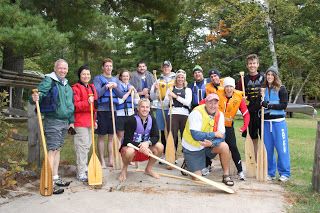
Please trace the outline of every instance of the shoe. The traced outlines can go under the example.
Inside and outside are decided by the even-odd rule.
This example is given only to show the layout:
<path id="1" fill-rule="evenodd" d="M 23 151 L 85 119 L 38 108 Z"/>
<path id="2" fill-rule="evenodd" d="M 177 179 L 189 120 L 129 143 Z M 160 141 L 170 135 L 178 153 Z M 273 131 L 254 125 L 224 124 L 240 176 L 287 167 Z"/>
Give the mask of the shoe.
<path id="1" fill-rule="evenodd" d="M 53 190 L 53 194 L 62 194 L 64 191 L 64 189 L 62 189 L 56 186 L 54 186 Z"/>
<path id="2" fill-rule="evenodd" d="M 178 160 L 175 160 L 174 164 L 177 165 L 178 164 Z"/>
<path id="3" fill-rule="evenodd" d="M 276 177 L 274 176 L 269 176 L 268 174 L 267 179 L 268 181 L 272 181 L 276 179 Z"/>
<path id="4" fill-rule="evenodd" d="M 185 160 L 184 160 L 181 166 L 182 169 L 187 170 L 188 170 L 187 167 Z M 188 174 L 182 171 L 181 170 L 181 174 L 184 176 L 188 176 Z"/>
<path id="5" fill-rule="evenodd" d="M 164 155 L 160 157 L 161 159 L 165 160 L 165 156 Z M 159 164 L 161 165 L 165 164 L 159 161 Z"/>
<path id="6" fill-rule="evenodd" d="M 58 179 L 55 179 L 53 180 L 55 185 L 58 186 L 62 187 L 66 187 L 70 185 L 71 181 L 63 181 L 60 176 Z"/>
<path id="7" fill-rule="evenodd" d="M 245 176 L 243 171 L 242 171 L 238 173 L 239 179 L 240 180 L 245 181 Z"/>
<path id="8" fill-rule="evenodd" d="M 83 174 L 78 176 L 78 180 L 81 182 L 88 182 L 88 178 L 86 174 Z"/>
<path id="9" fill-rule="evenodd" d="M 208 168 L 207 167 L 201 170 L 202 176 L 207 176 L 210 172 Z"/>
<path id="10" fill-rule="evenodd" d="M 210 165 L 208 167 L 207 165 L 207 169 L 209 170 L 210 173 L 212 170 L 212 166 Z"/>
<path id="11" fill-rule="evenodd" d="M 279 179 L 279 181 L 283 182 L 287 182 L 289 179 L 289 177 L 282 175 L 281 175 Z"/>

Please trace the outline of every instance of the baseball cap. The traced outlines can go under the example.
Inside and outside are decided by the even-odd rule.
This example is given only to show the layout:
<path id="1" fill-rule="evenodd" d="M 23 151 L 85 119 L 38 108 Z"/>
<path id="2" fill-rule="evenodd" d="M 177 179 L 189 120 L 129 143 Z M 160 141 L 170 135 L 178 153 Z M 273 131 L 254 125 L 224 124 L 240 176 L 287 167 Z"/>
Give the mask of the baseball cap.
<path id="1" fill-rule="evenodd" d="M 205 99 L 206 102 L 211 101 L 215 99 L 215 100 L 219 101 L 219 97 L 216 93 L 212 93 L 208 95 Z"/>
<path id="2" fill-rule="evenodd" d="M 213 74 L 215 74 L 219 76 L 220 78 L 221 76 L 220 72 L 216 69 L 211 69 L 208 71 L 208 75 L 209 77 Z"/>
<path id="3" fill-rule="evenodd" d="M 162 64 L 162 66 L 171 66 L 171 62 L 167 60 L 165 60 Z"/>

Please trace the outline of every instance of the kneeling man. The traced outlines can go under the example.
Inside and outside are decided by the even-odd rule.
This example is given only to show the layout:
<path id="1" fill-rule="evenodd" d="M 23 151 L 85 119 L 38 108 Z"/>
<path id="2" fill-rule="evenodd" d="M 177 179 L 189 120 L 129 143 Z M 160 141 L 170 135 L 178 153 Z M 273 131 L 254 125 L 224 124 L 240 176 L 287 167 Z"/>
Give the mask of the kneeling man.
<path id="1" fill-rule="evenodd" d="M 233 186 L 234 184 L 229 174 L 229 148 L 226 142 L 224 142 L 225 134 L 224 117 L 223 113 L 218 110 L 218 106 L 219 98 L 217 94 L 211 93 L 205 99 L 205 104 L 196 107 L 189 115 L 183 135 L 182 144 L 184 157 L 188 170 L 198 175 L 201 175 L 201 170 L 207 166 L 205 161 L 206 157 L 213 159 L 218 154 L 220 155 L 220 159 L 223 170 L 223 177 L 222 182 L 229 186 Z"/>
<path id="2" fill-rule="evenodd" d="M 155 159 L 147 157 L 149 152 L 159 157 L 163 154 L 163 145 L 158 142 L 159 138 L 159 133 L 155 118 L 149 114 L 150 110 L 150 103 L 149 99 L 143 98 L 139 100 L 137 110 L 137 114 L 131 116 L 128 120 L 125 125 L 126 129 L 124 135 L 123 143 L 120 149 L 121 154 L 123 162 L 123 167 L 119 177 L 119 181 L 124 181 L 127 176 L 127 169 L 130 162 L 138 161 L 142 161 L 149 160 L 147 165 L 145 169 L 145 174 L 149 175 L 155 178 L 159 178 L 158 174 L 152 171 L 152 168 L 156 161 Z M 127 146 L 128 143 L 132 143 L 134 145 L 140 147 L 139 151 L 137 151 L 132 148 Z"/>

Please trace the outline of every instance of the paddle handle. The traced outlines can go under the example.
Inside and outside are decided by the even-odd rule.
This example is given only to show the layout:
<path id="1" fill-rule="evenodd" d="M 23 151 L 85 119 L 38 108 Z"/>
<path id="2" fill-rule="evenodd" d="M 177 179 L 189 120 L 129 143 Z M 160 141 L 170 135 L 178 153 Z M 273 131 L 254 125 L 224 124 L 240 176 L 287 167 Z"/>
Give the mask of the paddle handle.
<path id="1" fill-rule="evenodd" d="M 134 114 L 134 93 L 135 95 L 134 90 L 132 90 L 131 93 L 131 102 L 133 114 Z"/>
<path id="2" fill-rule="evenodd" d="M 43 147 L 44 155 L 44 159 L 47 159 L 47 149 L 45 137 L 44 133 L 43 126 L 42 118 L 39 104 L 39 101 L 35 101 L 36 107 L 37 115 L 39 126 L 41 137 Z M 34 93 L 38 93 L 38 89 L 33 89 L 32 92 Z"/>
<path id="3" fill-rule="evenodd" d="M 219 183 L 217 183 L 213 181 L 198 175 L 186 170 L 179 167 L 174 164 L 171 163 L 156 156 L 151 153 L 150 153 L 147 155 L 163 163 L 168 165 L 169 166 L 186 173 L 193 177 L 194 177 L 205 183 L 206 183 L 215 187 L 229 193 L 235 193 L 233 192 L 235 191 L 230 188 Z M 136 150 L 139 150 L 139 148 L 130 143 L 129 143 L 126 145 Z"/>
<path id="4" fill-rule="evenodd" d="M 116 134 L 115 122 L 114 107 L 113 100 L 112 87 L 110 87 L 110 96 L 111 108 L 112 120 L 113 130 L 113 134 Z"/>
<path id="5" fill-rule="evenodd" d="M 243 93 L 243 97 L 246 98 L 245 92 L 244 79 L 244 72 L 242 71 L 240 72 L 239 72 L 241 79 L 242 89 Z"/>
<path id="6" fill-rule="evenodd" d="M 95 149 L 94 134 L 94 112 L 93 107 L 94 109 L 94 103 L 92 103 L 94 102 L 90 103 L 90 111 L 91 117 L 90 115 L 91 121 L 91 130 L 92 146 L 93 152 L 95 155 Z M 89 97 L 93 97 L 94 96 L 93 94 L 89 94 Z"/>

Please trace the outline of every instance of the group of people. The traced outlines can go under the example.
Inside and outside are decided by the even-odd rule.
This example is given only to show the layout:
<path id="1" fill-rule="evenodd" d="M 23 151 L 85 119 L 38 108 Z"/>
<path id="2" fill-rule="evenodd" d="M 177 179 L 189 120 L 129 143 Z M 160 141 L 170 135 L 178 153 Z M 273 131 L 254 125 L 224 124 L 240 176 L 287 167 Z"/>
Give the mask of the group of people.
<path id="1" fill-rule="evenodd" d="M 84 182 L 88 181 L 87 172 L 88 155 L 91 145 L 91 119 L 94 119 L 95 132 L 98 136 L 98 152 L 102 168 L 112 167 L 113 163 L 112 152 L 113 134 L 117 134 L 121 145 L 119 150 L 124 164 L 118 180 L 123 181 L 127 178 L 127 169 L 131 162 L 149 160 L 144 173 L 156 178 L 160 178 L 158 174 L 151 169 L 157 161 L 148 157 L 149 152 L 162 158 L 166 144 L 166 132 L 171 126 L 176 150 L 178 146 L 178 136 L 180 131 L 182 149 L 184 157 L 184 168 L 199 175 L 206 175 L 211 167 L 211 161 L 218 153 L 223 170 L 222 182 L 229 186 L 233 186 L 234 182 L 229 173 L 230 152 L 237 169 L 240 180 L 245 180 L 240 154 L 237 147 L 235 133 L 233 125 L 236 113 L 239 109 L 243 116 L 243 125 L 239 130 L 244 136 L 248 132 L 253 140 L 256 154 L 260 127 L 260 108 L 265 106 L 265 136 L 264 140 L 268 155 L 268 179 L 274 180 L 277 165 L 281 181 L 287 181 L 290 176 L 290 164 L 287 131 L 284 111 L 288 102 L 286 88 L 282 86 L 276 68 L 270 67 L 265 74 L 258 72 L 259 60 L 258 55 L 252 54 L 247 57 L 247 67 L 249 71 L 244 80 L 246 98 L 243 95 L 242 82 L 235 83 L 234 79 L 230 77 L 221 78 L 221 73 L 216 69 L 209 69 L 208 78 L 204 78 L 204 70 L 197 64 L 193 69 L 193 75 L 194 81 L 188 84 L 186 80 L 187 74 L 184 70 L 180 69 L 173 73 L 171 61 L 164 61 L 161 66 L 161 74 L 159 78 L 147 70 L 147 64 L 143 61 L 138 62 L 136 71 L 130 72 L 125 69 L 119 71 L 118 76 L 113 76 L 113 62 L 109 57 L 102 61 L 102 73 L 94 77 L 90 84 L 91 76 L 90 68 L 86 65 L 81 66 L 77 72 L 79 80 L 71 88 L 66 77 L 68 70 L 68 63 L 62 59 L 56 60 L 53 72 L 45 75 L 44 79 L 38 86 L 38 93 L 32 94 L 31 104 L 37 101 L 41 102 L 50 95 L 54 101 L 49 102 L 50 110 L 43 110 L 44 116 L 44 127 L 48 151 L 49 162 L 52 168 L 55 195 L 64 192 L 61 187 L 68 186 L 70 182 L 63 181 L 58 174 L 61 149 L 67 132 L 74 134 L 74 145 L 76 153 L 77 171 L 78 180 Z M 105 135 L 108 135 L 108 161 L 104 159 Z M 138 146 L 139 152 L 128 146 L 128 142 Z M 117 129 L 113 129 L 112 112 L 116 117 L 115 121 Z M 172 125 L 164 125 L 169 122 L 169 113 L 172 113 Z M 274 148 L 278 151 L 278 162 L 276 163 Z M 91 117 L 91 104 L 94 108 L 94 118 Z M 265 91 L 265 99 L 261 100 L 261 91 Z M 267 90 L 260 90 L 263 86 Z M 173 110 L 168 111 L 171 105 Z"/>

